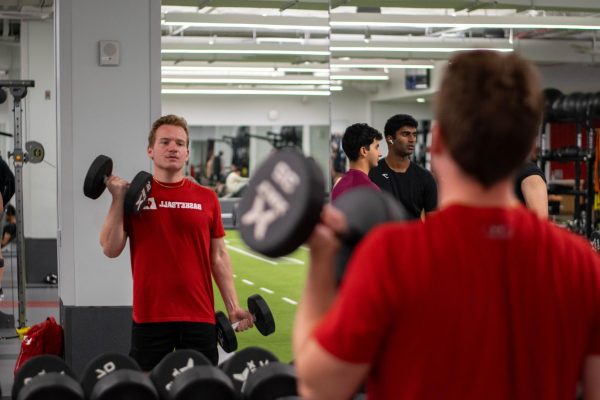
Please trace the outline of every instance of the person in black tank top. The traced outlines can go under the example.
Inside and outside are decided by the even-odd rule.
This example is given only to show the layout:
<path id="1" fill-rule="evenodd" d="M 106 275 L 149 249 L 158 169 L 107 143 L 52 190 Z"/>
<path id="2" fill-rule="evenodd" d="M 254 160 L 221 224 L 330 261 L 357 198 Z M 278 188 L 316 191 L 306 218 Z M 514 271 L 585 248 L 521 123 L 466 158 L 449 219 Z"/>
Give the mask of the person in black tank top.
<path id="1" fill-rule="evenodd" d="M 398 114 L 392 117 L 387 121 L 384 129 L 385 139 L 388 146 L 388 154 L 385 158 L 380 160 L 377 166 L 370 170 L 369 177 L 377 186 L 390 193 L 401 202 L 412 219 L 419 219 L 423 212 L 431 212 L 437 208 L 437 185 L 431 172 L 410 161 L 410 156 L 414 153 L 418 123 L 411 115 Z"/>

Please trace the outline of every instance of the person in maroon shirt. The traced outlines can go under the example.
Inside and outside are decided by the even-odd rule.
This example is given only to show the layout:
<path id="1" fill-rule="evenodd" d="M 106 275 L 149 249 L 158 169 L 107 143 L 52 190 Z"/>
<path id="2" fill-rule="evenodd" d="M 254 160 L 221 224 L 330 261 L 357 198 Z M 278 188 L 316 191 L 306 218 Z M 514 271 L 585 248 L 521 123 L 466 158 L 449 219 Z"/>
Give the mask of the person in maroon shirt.
<path id="1" fill-rule="evenodd" d="M 357 123 L 350 126 L 346 129 L 342 139 L 342 148 L 348 159 L 350 165 L 349 169 L 334 187 L 331 193 L 331 200 L 333 201 L 343 193 L 353 188 L 361 186 L 367 186 L 379 191 L 379 187 L 370 180 L 368 174 L 370 169 L 377 165 L 380 156 L 379 147 L 379 143 L 383 138 L 382 134 L 372 127 L 365 123 Z"/>
<path id="2" fill-rule="evenodd" d="M 520 206 L 513 189 L 513 177 L 533 147 L 541 120 L 543 98 L 536 67 L 518 55 L 486 51 L 461 52 L 450 60 L 437 95 L 431 150 L 433 167 L 439 182 L 439 210 L 423 222 L 387 223 L 369 233 L 354 250 L 338 293 L 335 285 L 334 268 L 339 235 L 345 233 L 345 217 L 331 206 L 324 207 L 321 220 L 310 237 L 310 266 L 293 331 L 293 348 L 300 396 L 305 399 L 349 399 L 366 379 L 368 399 L 485 399 L 490 400 L 574 399 L 578 380 L 583 383 L 585 399 L 600 399 L 600 259 L 586 240 L 544 220 Z"/>

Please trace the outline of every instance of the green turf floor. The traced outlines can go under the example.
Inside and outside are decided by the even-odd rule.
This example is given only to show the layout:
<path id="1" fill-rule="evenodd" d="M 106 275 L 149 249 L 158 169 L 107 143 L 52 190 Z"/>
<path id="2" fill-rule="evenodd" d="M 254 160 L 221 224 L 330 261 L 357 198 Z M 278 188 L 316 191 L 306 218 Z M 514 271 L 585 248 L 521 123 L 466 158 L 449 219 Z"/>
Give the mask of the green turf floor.
<path id="1" fill-rule="evenodd" d="M 247 296 L 258 293 L 266 300 L 275 318 L 276 330 L 274 334 L 264 337 L 255 328 L 238 334 L 239 349 L 250 346 L 258 346 L 272 351 L 281 361 L 288 362 L 292 359 L 291 344 L 291 330 L 297 305 L 292 303 L 298 302 L 304 284 L 307 266 L 308 252 L 306 248 L 302 247 L 292 254 L 286 257 L 277 259 L 271 259 L 251 251 L 239 237 L 238 231 L 228 230 L 225 237 L 234 272 L 234 280 L 240 302 L 245 309 Z M 215 309 L 224 311 L 223 303 L 219 293 L 215 286 Z"/>

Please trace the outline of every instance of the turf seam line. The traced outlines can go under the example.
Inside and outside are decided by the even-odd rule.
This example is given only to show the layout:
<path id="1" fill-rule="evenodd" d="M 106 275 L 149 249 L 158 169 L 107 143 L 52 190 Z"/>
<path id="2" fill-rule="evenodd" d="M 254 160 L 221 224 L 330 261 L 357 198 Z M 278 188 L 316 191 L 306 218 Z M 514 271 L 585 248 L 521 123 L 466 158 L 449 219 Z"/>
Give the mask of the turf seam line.
<path id="1" fill-rule="evenodd" d="M 254 282 L 244 279 L 242 279 L 242 282 L 246 283 L 248 285 L 254 285 Z"/>
<path id="2" fill-rule="evenodd" d="M 282 300 L 288 303 L 293 305 L 297 305 L 298 303 L 295 301 L 286 297 L 282 297 Z"/>
<path id="3" fill-rule="evenodd" d="M 231 250 L 250 257 L 254 258 L 272 265 L 278 265 L 278 263 L 274 261 L 261 257 L 234 246 L 228 245 L 227 244 L 227 248 Z"/>
<path id="4" fill-rule="evenodd" d="M 274 290 L 273 292 L 272 290 L 262 287 L 259 289 L 265 292 L 270 294 L 274 294 Z"/>

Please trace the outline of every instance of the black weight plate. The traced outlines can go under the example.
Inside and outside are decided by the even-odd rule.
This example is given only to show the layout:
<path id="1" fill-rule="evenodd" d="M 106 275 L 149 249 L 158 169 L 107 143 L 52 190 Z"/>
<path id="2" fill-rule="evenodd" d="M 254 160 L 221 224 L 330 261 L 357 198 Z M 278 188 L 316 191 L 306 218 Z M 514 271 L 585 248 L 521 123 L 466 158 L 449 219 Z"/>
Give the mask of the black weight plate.
<path id="1" fill-rule="evenodd" d="M 89 398 L 96 383 L 110 374 L 118 370 L 125 369 L 140 371 L 140 368 L 136 361 L 125 355 L 118 353 L 105 353 L 95 358 L 88 363 L 81 374 L 80 382 L 87 398 Z"/>
<path id="2" fill-rule="evenodd" d="M 142 209 L 146 206 L 151 190 L 153 178 L 151 174 L 145 171 L 139 171 L 131 182 L 125 196 L 124 209 L 127 214 L 134 215 L 140 213 Z"/>
<path id="3" fill-rule="evenodd" d="M 600 115 L 600 92 L 597 92 L 592 95 L 591 104 L 591 112 L 594 116 L 599 117 Z"/>
<path id="4" fill-rule="evenodd" d="M 249 376 L 243 391 L 247 400 L 277 400 L 284 397 L 297 395 L 297 381 L 294 367 L 288 364 L 284 364 L 279 362 L 272 362 L 262 368 L 258 369 L 255 373 Z"/>
<path id="5" fill-rule="evenodd" d="M 158 391 L 161 398 L 164 399 L 168 398 L 169 392 L 175 378 L 184 372 L 196 366 L 211 365 L 210 360 L 200 352 L 190 349 L 181 349 L 166 355 L 152 371 L 150 377 Z"/>
<path id="6" fill-rule="evenodd" d="M 151 380 L 144 372 L 126 369 L 122 369 L 109 374 L 104 378 L 98 381 L 94 387 L 88 400 L 159 400 L 158 393 Z"/>
<path id="7" fill-rule="evenodd" d="M 17 400 L 81 400 L 85 399 L 84 392 L 77 382 L 73 377 L 55 372 L 51 372 L 37 377 L 19 391 Z"/>
<path id="8" fill-rule="evenodd" d="M 106 187 L 104 179 L 112 174 L 113 164 L 112 159 L 104 155 L 100 155 L 95 158 L 86 174 L 83 191 L 85 196 L 93 199 L 97 199 L 102 194 Z"/>
<path id="9" fill-rule="evenodd" d="M 544 96 L 544 114 L 546 121 L 552 121 L 554 118 L 552 111 L 552 105 L 558 98 L 562 96 L 562 92 L 560 90 L 553 88 L 548 88 L 543 90 Z"/>
<path id="10" fill-rule="evenodd" d="M 275 332 L 275 323 L 273 315 L 269 307 L 263 297 L 258 294 L 254 294 L 248 298 L 247 303 L 248 309 L 250 313 L 254 315 L 255 319 L 254 324 L 255 322 L 256 327 L 263 336 L 269 335 Z"/>
<path id="11" fill-rule="evenodd" d="M 220 367 L 231 380 L 237 392 L 241 392 L 249 376 L 262 367 L 272 362 L 278 361 L 277 357 L 269 351 L 258 347 L 248 347 L 239 351 L 223 364 Z"/>
<path id="12" fill-rule="evenodd" d="M 269 257 L 279 257 L 290 253 L 306 241 L 319 219 L 324 199 L 324 180 L 322 172 L 316 173 L 314 162 L 302 155 L 299 151 L 290 148 L 286 148 L 275 152 L 263 162 L 251 179 L 240 201 L 238 210 L 240 235 L 250 248 Z"/>
<path id="13" fill-rule="evenodd" d="M 222 348 L 226 353 L 230 353 L 237 350 L 238 344 L 236 335 L 231 323 L 227 316 L 222 312 L 220 311 L 215 314 L 217 334 L 217 341 Z"/>
<path id="14" fill-rule="evenodd" d="M 74 373 L 64 360 L 54 355 L 41 355 L 33 357 L 25 363 L 18 371 L 15 377 L 12 389 L 12 399 L 15 400 L 20 390 L 29 382 L 34 378 L 41 374 L 45 374 L 53 372 L 61 373 L 74 378 Z"/>
<path id="15" fill-rule="evenodd" d="M 333 202 L 333 206 L 342 212 L 345 216 L 347 220 L 348 232 L 343 235 L 342 240 L 342 245 L 336 257 L 336 277 L 338 284 L 341 282 L 346 266 L 355 247 L 362 238 L 372 229 L 379 224 L 392 221 L 402 221 L 407 219 L 407 214 L 403 207 L 393 196 L 386 192 L 364 187 L 358 187 L 344 193 Z M 369 209 L 369 213 L 364 211 Z"/>
<path id="16" fill-rule="evenodd" d="M 576 112 L 578 119 L 582 120 L 586 117 L 588 109 L 588 106 L 591 102 L 593 94 L 589 93 L 584 93 L 577 99 L 576 108 Z"/>
<path id="17" fill-rule="evenodd" d="M 204 366 L 197 366 L 182 373 L 174 382 L 171 388 L 171 399 L 182 400 L 210 399 L 221 400 L 237 400 L 237 394 L 233 385 L 229 377 L 221 369 L 209 365 Z"/>

